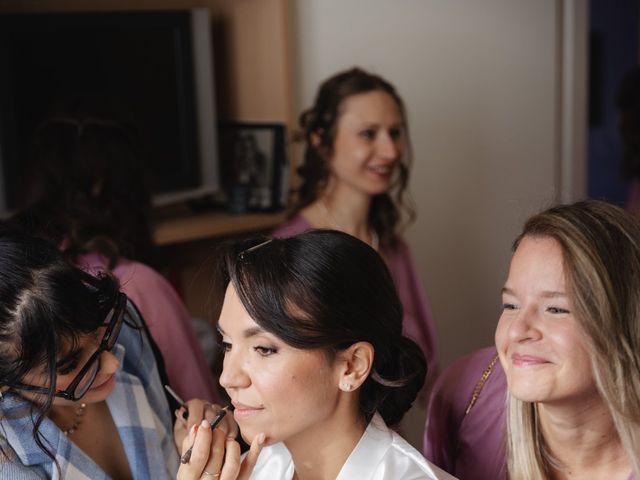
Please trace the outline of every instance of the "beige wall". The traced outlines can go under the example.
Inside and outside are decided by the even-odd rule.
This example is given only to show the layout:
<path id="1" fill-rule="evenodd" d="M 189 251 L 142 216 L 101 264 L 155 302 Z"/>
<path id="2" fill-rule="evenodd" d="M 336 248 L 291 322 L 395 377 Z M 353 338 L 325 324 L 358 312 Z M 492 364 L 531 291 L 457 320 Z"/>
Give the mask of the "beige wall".
<path id="1" fill-rule="evenodd" d="M 562 179 L 564 138 L 575 145 L 575 138 L 562 133 L 563 118 L 562 85 L 570 80 L 562 66 L 572 55 L 563 54 L 563 27 L 569 17 L 562 9 L 587 11 L 585 1 L 519 0 L 296 0 L 292 1 L 294 84 L 298 86 L 295 104 L 297 112 L 309 105 L 319 82 L 336 71 L 357 64 L 385 76 L 397 86 L 407 105 L 415 155 L 411 186 L 419 219 L 406 233 L 431 300 L 439 338 L 441 366 L 445 366 L 459 356 L 493 342 L 493 332 L 500 310 L 500 291 L 508 266 L 511 244 L 526 216 L 562 197 L 566 201 L 579 195 L 584 172 L 577 168 L 578 178 Z M 565 195 L 560 189 L 570 184 L 569 180 L 577 182 L 576 192 Z M 576 81 L 584 83 L 583 71 Z M 579 33 L 586 39 L 586 28 Z"/>

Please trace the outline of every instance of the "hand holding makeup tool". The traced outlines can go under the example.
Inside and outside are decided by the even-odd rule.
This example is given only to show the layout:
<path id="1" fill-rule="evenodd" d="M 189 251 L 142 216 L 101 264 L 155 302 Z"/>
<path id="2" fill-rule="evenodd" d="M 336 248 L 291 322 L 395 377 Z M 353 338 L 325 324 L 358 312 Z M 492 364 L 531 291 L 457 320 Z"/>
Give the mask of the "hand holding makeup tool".
<path id="1" fill-rule="evenodd" d="M 188 418 L 188 410 L 186 406 L 185 407 L 185 403 L 175 391 L 168 385 L 164 385 L 164 387 L 169 394 L 185 409 L 182 415 L 183 418 L 186 419 Z"/>
<path id="2" fill-rule="evenodd" d="M 211 429 L 214 430 L 224 418 L 228 410 L 229 406 L 225 406 L 210 422 Z M 191 446 L 182 456 L 180 460 L 182 464 L 188 463 L 191 457 L 193 446 Z"/>

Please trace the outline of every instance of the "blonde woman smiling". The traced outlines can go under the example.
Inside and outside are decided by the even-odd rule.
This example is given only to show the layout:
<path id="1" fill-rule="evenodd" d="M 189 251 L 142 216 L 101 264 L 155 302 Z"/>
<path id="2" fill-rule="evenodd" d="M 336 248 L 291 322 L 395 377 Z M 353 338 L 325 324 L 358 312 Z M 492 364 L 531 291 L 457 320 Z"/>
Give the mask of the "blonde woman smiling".
<path id="1" fill-rule="evenodd" d="M 508 476 L 512 480 L 563 479 L 637 479 L 640 467 L 640 225 L 636 219 L 621 209 L 602 202 L 588 201 L 550 209 L 529 219 L 516 243 L 508 278 L 503 289 L 503 310 L 495 336 L 499 357 L 508 382 L 507 453 Z"/>

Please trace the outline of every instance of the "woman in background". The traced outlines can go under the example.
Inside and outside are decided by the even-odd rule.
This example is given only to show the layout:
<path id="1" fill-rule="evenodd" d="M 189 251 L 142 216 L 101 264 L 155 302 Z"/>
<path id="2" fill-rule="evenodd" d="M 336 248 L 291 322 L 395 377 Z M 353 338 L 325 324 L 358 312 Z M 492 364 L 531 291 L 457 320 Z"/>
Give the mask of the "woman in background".
<path id="1" fill-rule="evenodd" d="M 410 221 L 414 214 L 407 206 L 405 196 L 409 178 L 410 144 L 406 114 L 402 100 L 392 85 L 382 78 L 357 68 L 335 74 L 320 86 L 313 106 L 301 114 L 300 121 L 306 144 L 304 163 L 298 170 L 302 180 L 292 217 L 272 233 L 276 237 L 286 237 L 314 228 L 330 228 L 348 233 L 365 242 L 381 254 L 390 270 L 404 309 L 403 332 L 421 347 L 429 364 L 428 386 L 436 376 L 436 338 L 427 297 L 407 244 L 398 232 L 405 213 Z"/>
<path id="2" fill-rule="evenodd" d="M 442 465 L 445 469 L 459 473 L 461 464 L 467 472 L 482 471 L 485 477 L 472 474 L 468 478 L 508 478 L 513 480 L 574 479 L 637 479 L 640 472 L 640 333 L 640 221 L 620 208 L 598 201 L 587 201 L 552 208 L 530 218 L 516 241 L 508 278 L 503 289 L 503 310 L 495 335 L 499 360 L 490 376 L 481 375 L 471 397 L 478 401 L 463 413 L 456 405 L 471 399 L 453 399 L 454 388 L 444 389 L 444 398 L 436 391 L 429 417 L 427 449 L 449 458 L 452 466 Z M 454 375 L 445 371 L 446 379 L 436 385 L 453 385 Z M 509 393 L 499 394 L 505 378 Z M 500 428 L 490 426 L 493 420 Z"/>
<path id="3" fill-rule="evenodd" d="M 241 467 L 239 449 L 234 440 L 204 424 L 186 438 L 183 449 L 195 443 L 190 462 L 181 466 L 177 478 L 184 480 L 205 478 L 266 480 L 279 479 L 375 480 L 448 479 L 452 477 L 429 464 L 420 453 L 388 427 L 398 423 L 423 386 L 426 370 L 424 355 L 416 343 L 402 335 L 402 307 L 387 268 L 379 255 L 363 242 L 342 232 L 318 230 L 284 239 L 255 239 L 234 244 L 224 257 L 225 297 L 218 325 L 225 354 L 220 380 L 235 408 L 233 413 L 245 441 L 252 446 L 246 462 Z"/>
<path id="4" fill-rule="evenodd" d="M 189 313 L 175 291 L 163 276 L 143 262 L 153 262 L 153 246 L 149 221 L 150 198 L 141 170 L 138 146 L 131 129 L 122 122 L 111 119 L 120 117 L 105 99 L 78 96 L 57 109 L 58 113 L 41 124 L 35 133 L 21 209 L 13 220 L 30 234 L 34 234 L 58 244 L 69 259 L 93 275 L 106 270 L 117 277 L 124 291 L 139 309 L 164 357 L 166 369 L 171 385 L 184 398 L 217 399 L 213 378 L 195 334 Z"/>

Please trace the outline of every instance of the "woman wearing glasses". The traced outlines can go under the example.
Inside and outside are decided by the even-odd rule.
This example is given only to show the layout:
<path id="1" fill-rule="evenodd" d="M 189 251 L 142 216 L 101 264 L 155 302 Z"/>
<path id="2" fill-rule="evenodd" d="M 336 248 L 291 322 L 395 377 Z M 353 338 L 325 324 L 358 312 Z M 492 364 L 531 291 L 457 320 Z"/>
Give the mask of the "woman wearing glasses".
<path id="1" fill-rule="evenodd" d="M 226 254 L 223 265 L 225 297 L 218 324 L 225 356 L 220 381 L 235 408 L 233 414 L 245 441 L 253 445 L 242 467 L 238 444 L 217 429 L 212 432 L 206 423 L 191 431 L 183 446 L 184 450 L 194 443 L 190 461 L 182 465 L 178 475 L 179 480 L 205 479 L 300 480 L 307 479 L 370 480 L 448 479 L 452 477 L 427 462 L 422 455 L 388 427 L 400 421 L 424 384 L 426 371 L 425 357 L 418 345 L 402 334 L 402 307 L 384 260 L 367 244 L 343 232 L 316 230 L 285 239 L 255 240 L 234 244 Z"/>
<path id="2" fill-rule="evenodd" d="M 172 478 L 177 470 L 178 456 L 172 433 L 172 421 L 159 378 L 154 356 L 138 313 L 111 276 L 93 277 L 69 265 L 54 247 L 42 241 L 5 232 L 0 238 L 0 478 L 23 479 L 50 478 L 97 479 L 116 478 L 155 479 Z"/>

